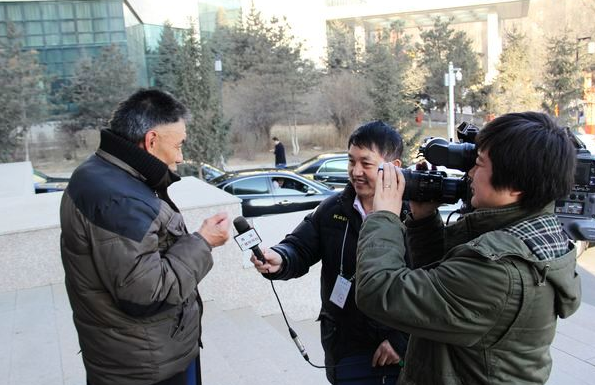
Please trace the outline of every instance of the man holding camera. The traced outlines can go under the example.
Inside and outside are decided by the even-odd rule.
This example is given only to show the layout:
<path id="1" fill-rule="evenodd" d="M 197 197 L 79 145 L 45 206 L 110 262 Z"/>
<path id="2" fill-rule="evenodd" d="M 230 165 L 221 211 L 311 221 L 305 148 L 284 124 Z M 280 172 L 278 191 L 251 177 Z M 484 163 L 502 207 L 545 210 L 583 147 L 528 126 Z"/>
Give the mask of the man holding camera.
<path id="1" fill-rule="evenodd" d="M 405 182 L 401 171 L 387 165 L 379 173 L 374 200 L 374 211 L 365 221 L 359 235 L 356 299 L 359 308 L 368 315 L 388 325 L 410 333 L 411 338 L 399 384 L 544 384 L 549 377 L 552 361 L 549 351 L 555 332 L 557 317 L 566 318 L 576 311 L 580 303 L 580 280 L 575 270 L 576 251 L 564 233 L 554 213 L 554 201 L 565 196 L 573 185 L 576 151 L 565 129 L 559 128 L 551 118 L 541 113 L 527 112 L 506 114 L 488 123 L 476 137 L 477 159 L 470 171 L 472 195 L 471 204 L 476 210 L 451 225 L 444 226 L 435 202 L 410 202 L 411 214 L 403 224 L 399 218 Z M 411 260 L 416 270 L 409 269 L 405 262 L 405 233 Z"/>
<path id="2" fill-rule="evenodd" d="M 252 256 L 252 261 L 256 267 L 266 278 L 286 280 L 302 276 L 308 272 L 311 266 L 321 261 L 321 309 L 319 317 L 322 343 L 325 353 L 328 380 L 332 383 L 368 384 L 372 381 L 394 383 L 400 370 L 398 364 L 405 352 L 408 337 L 403 333 L 380 324 L 365 316 L 356 306 L 354 290 L 355 285 L 356 247 L 362 221 L 372 209 L 378 166 L 385 162 L 399 166 L 403 148 L 402 138 L 395 129 L 380 121 L 374 121 L 360 127 L 353 132 L 348 141 L 349 162 L 348 167 L 350 182 L 343 191 L 323 201 L 314 212 L 310 214 L 279 244 L 264 250 L 265 265 Z"/>

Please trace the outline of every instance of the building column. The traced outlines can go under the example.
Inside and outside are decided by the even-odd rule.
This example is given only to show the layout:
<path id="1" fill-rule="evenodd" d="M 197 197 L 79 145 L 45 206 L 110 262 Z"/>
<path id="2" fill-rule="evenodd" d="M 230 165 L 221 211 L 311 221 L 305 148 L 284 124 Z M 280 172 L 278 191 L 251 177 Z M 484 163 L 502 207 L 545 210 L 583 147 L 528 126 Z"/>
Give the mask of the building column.
<path id="1" fill-rule="evenodd" d="M 502 49 L 502 40 L 500 34 L 500 25 L 498 13 L 494 12 L 487 15 L 487 66 L 485 80 L 488 84 L 492 83 L 498 73 L 497 71 L 497 67 Z"/>
<path id="2" fill-rule="evenodd" d="M 364 57 L 363 56 L 365 52 L 366 46 L 366 32 L 364 24 L 361 20 L 356 20 L 354 28 L 354 33 L 355 47 L 358 54 L 357 61 L 363 61 Z"/>

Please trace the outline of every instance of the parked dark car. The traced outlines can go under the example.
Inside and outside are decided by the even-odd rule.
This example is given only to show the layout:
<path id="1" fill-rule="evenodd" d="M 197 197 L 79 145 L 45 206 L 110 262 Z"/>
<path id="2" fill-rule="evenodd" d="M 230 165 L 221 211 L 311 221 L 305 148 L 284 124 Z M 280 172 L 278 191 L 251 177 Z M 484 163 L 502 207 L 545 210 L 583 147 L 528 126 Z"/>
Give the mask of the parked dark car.
<path id="1" fill-rule="evenodd" d="M 210 183 L 223 190 L 242 199 L 242 210 L 244 216 L 249 217 L 292 212 L 313 209 L 323 200 L 335 192 L 326 185 L 305 178 L 290 171 L 289 170 L 247 170 L 230 172 L 211 180 Z"/>
<path id="2" fill-rule="evenodd" d="M 348 168 L 348 154 L 343 152 L 339 153 L 328 153 L 322 154 L 307 160 L 291 169 L 294 170 L 293 171 L 303 176 L 316 181 L 322 182 L 330 186 L 341 188 L 345 187 L 349 179 L 347 168 Z"/>
<path id="3" fill-rule="evenodd" d="M 187 163 L 182 163 L 177 166 L 177 172 L 181 177 L 188 176 L 193 176 L 203 180 L 208 181 L 224 174 L 226 172 L 218 168 L 207 163 L 202 162 L 197 165 L 193 163 Z"/>
<path id="4" fill-rule="evenodd" d="M 47 175 L 42 172 L 38 170 L 34 169 L 33 172 L 33 178 L 35 190 L 35 193 L 42 193 L 62 191 L 66 189 L 70 178 L 64 177 L 56 177 Z"/>

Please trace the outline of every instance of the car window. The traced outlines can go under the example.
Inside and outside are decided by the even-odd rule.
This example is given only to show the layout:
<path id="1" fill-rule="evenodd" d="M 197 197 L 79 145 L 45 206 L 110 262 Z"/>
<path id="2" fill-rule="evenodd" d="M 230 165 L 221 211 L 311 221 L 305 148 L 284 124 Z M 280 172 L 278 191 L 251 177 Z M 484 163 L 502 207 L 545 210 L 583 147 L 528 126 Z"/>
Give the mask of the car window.
<path id="1" fill-rule="evenodd" d="M 225 187 L 224 190 L 234 195 L 256 195 L 269 194 L 270 192 L 268 185 L 267 177 L 255 177 L 253 178 L 248 178 L 233 182 Z"/>
<path id="2" fill-rule="evenodd" d="M 324 163 L 319 170 L 320 173 L 324 172 L 325 173 L 347 173 L 348 161 L 347 159 L 337 159 L 335 160 L 330 160 Z"/>
<path id="3" fill-rule="evenodd" d="M 311 187 L 306 184 L 293 178 L 281 177 L 272 177 L 272 184 L 274 188 L 273 193 L 276 195 L 287 195 L 306 194 Z"/>

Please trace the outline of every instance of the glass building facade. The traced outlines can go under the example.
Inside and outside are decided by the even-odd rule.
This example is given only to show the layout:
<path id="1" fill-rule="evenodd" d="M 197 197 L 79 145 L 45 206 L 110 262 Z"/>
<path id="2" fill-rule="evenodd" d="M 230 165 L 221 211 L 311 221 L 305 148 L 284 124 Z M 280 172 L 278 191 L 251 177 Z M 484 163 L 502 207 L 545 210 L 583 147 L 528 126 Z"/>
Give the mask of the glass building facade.
<path id="1" fill-rule="evenodd" d="M 147 67 L 145 57 L 145 37 L 143 24 L 124 0 L 87 0 L 85 1 L 25 1 L 18 2 L 0 1 L 0 42 L 7 42 L 7 23 L 13 23 L 25 49 L 33 49 L 39 52 L 40 62 L 46 66 L 48 72 L 61 80 L 67 79 L 73 75 L 78 61 L 83 57 L 95 57 L 103 47 L 113 44 L 118 45 L 136 68 L 139 86 L 148 85 Z"/>
<path id="2" fill-rule="evenodd" d="M 241 0 L 211 0 L 209 1 L 199 1 L 199 22 L 201 38 L 210 38 L 214 32 L 218 24 L 230 26 L 237 22 L 241 16 Z"/>

